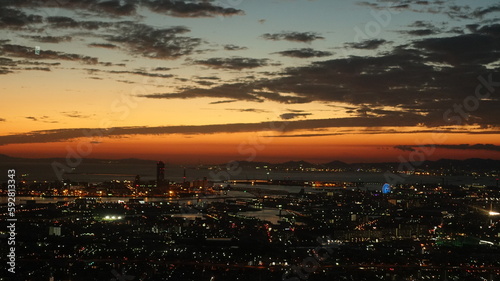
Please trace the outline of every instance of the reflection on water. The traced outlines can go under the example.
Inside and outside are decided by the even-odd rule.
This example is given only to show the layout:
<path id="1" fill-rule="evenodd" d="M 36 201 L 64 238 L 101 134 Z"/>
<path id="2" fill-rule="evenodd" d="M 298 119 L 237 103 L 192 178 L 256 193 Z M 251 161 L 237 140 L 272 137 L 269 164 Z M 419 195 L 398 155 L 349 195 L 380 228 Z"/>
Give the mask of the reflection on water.
<path id="1" fill-rule="evenodd" d="M 256 197 L 251 193 L 239 191 L 226 191 L 226 192 L 208 196 L 202 195 L 198 197 L 180 198 L 146 197 L 141 199 L 148 203 L 157 202 L 171 202 L 180 204 L 185 206 L 196 205 L 214 202 L 221 202 L 227 199 L 246 198 L 246 199 Z M 248 186 L 254 188 L 258 188 L 270 190 L 278 190 L 287 191 L 291 193 L 299 193 L 303 187 L 305 192 L 316 192 L 321 191 L 312 187 L 269 185 L 255 185 L 233 184 L 234 187 L 243 187 Z M 248 217 L 255 217 L 276 224 L 279 219 L 279 210 L 269 208 L 265 208 L 260 211 L 244 212 L 238 214 Z M 42 197 L 16 196 L 16 204 L 25 204 L 29 200 L 34 200 L 38 203 L 42 203 L 73 202 L 77 197 Z M 446 177 L 447 184 L 465 185 L 469 185 L 474 182 L 490 185 L 496 184 L 493 178 L 484 177 L 480 179 L 474 179 L 470 177 Z M 117 203 L 120 201 L 128 202 L 133 197 L 98 197 L 98 200 L 103 203 Z M 175 214 L 174 217 L 183 217 L 190 220 L 204 217 L 194 209 L 189 213 Z M 417 177 L 420 183 L 433 182 L 441 182 L 443 178 L 433 177 Z M 373 180 L 383 182 L 379 175 L 371 174 Z M 7 197 L 0 197 L 0 204 L 7 204 Z M 411 181 L 417 178 L 408 176 L 407 181 Z M 379 189 L 375 186 L 369 189 Z M 354 178 L 349 178 L 349 180 L 354 180 Z"/>
<path id="2" fill-rule="evenodd" d="M 237 191 L 230 191 L 225 195 L 208 196 L 201 198 L 140 198 L 147 202 L 151 203 L 154 202 L 172 202 L 184 205 L 194 205 L 215 202 L 221 202 L 225 200 L 225 198 L 251 198 L 254 196 L 248 193 Z M 276 224 L 279 219 L 278 215 L 280 210 L 269 208 L 265 208 L 260 211 L 244 212 L 239 213 L 240 215 L 248 217 L 253 217 Z M 47 204 L 45 203 L 71 202 L 78 198 L 74 197 L 38 197 L 18 196 L 16 199 L 17 204 L 26 204 L 27 200 L 34 200 L 38 203 Z M 193 220 L 197 218 L 203 218 L 203 214 L 195 211 L 195 209 L 192 209 L 193 213 L 190 212 L 171 215 L 174 217 L 181 217 L 189 220 Z M 128 202 L 131 197 L 100 197 L 100 202 L 118 203 L 120 201 Z M 0 204 L 7 204 L 7 197 L 0 197 Z"/>
<path id="3" fill-rule="evenodd" d="M 191 197 L 181 198 L 152 197 L 139 197 L 148 203 L 155 202 L 173 202 L 181 204 L 192 205 L 203 203 L 218 202 L 222 202 L 226 198 L 251 198 L 255 197 L 252 194 L 238 191 L 229 191 L 224 194 L 219 194 L 208 196 Z M 27 200 L 34 200 L 38 203 L 47 203 L 68 202 L 72 202 L 79 197 L 43 197 L 21 196 L 16 196 L 16 204 L 26 204 Z M 94 198 L 98 198 L 99 202 L 106 203 L 117 203 L 121 201 L 127 202 L 135 197 L 91 197 Z M 7 204 L 7 197 L 0 197 L 0 204 Z"/>

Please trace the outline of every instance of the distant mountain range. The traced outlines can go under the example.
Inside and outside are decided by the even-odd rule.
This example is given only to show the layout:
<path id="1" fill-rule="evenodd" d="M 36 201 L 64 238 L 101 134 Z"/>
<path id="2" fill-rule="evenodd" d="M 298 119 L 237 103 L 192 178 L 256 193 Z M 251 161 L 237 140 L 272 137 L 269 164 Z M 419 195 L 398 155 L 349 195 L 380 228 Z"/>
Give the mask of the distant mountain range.
<path id="1" fill-rule="evenodd" d="M 238 161 L 239 166 L 246 168 L 266 167 L 277 169 L 299 169 L 301 168 L 309 170 L 314 169 L 330 169 L 351 170 L 355 171 L 360 169 L 365 170 L 375 169 L 380 170 L 397 170 L 401 164 L 397 162 L 371 163 L 347 163 L 340 161 L 333 161 L 326 163 L 316 164 L 301 160 L 302 161 L 291 161 L 280 163 Z M 416 169 L 426 169 L 437 170 L 441 169 L 450 170 L 487 171 L 500 170 L 500 160 L 472 158 L 464 160 L 442 159 L 435 161 L 425 161 L 421 163 L 413 163 L 410 165 Z M 28 158 L 11 157 L 6 155 L 0 154 L 0 164 L 16 164 L 21 165 L 25 163 L 49 164 L 55 161 L 61 163 L 66 163 L 66 158 L 40 158 L 36 159 Z M 122 159 L 106 159 L 84 158 L 85 164 L 120 164 L 155 165 L 156 161 L 132 158 Z M 216 166 L 223 167 L 227 163 L 219 163 L 221 164 L 186 165 L 190 167 L 205 167 Z M 176 167 L 183 166 L 170 164 L 168 166 Z"/>
<path id="2" fill-rule="evenodd" d="M 323 169 L 357 170 L 361 169 L 366 170 L 374 169 L 379 170 L 397 170 L 400 166 L 407 170 L 409 166 L 415 169 L 424 169 L 437 170 L 441 169 L 448 170 L 464 170 L 471 171 L 475 170 L 486 171 L 500 170 L 500 160 L 486 159 L 472 158 L 464 160 L 442 159 L 435 161 L 426 161 L 418 163 L 411 163 L 411 165 L 402 165 L 398 162 L 366 163 L 347 163 L 340 161 L 332 161 L 327 163 L 319 164 L 310 163 L 306 161 L 292 161 L 275 164 L 263 162 L 247 162 L 243 161 L 239 162 L 239 166 L 246 167 L 251 166 L 260 167 L 265 166 L 277 168 L 284 168 Z"/>

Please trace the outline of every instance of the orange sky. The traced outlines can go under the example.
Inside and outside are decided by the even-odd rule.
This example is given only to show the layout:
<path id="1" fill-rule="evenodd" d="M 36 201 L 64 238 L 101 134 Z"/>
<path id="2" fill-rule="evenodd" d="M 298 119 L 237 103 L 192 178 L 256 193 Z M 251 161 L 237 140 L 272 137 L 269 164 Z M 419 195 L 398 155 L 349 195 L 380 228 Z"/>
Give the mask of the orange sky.
<path id="1" fill-rule="evenodd" d="M 55 8 L 44 2 L 35 7 L 13 1 L 1 5 L 18 12 L 16 20 L 0 15 L 0 54 L 0 154 L 22 157 L 67 157 L 68 149 L 89 148 L 80 157 L 160 159 L 177 163 L 218 163 L 231 160 L 272 161 L 306 160 L 317 163 L 338 160 L 349 162 L 399 161 L 401 155 L 406 157 L 421 144 L 440 146 L 425 159 L 453 158 L 462 159 L 475 157 L 500 159 L 499 100 L 494 89 L 500 80 L 498 48 L 500 40 L 492 23 L 498 20 L 495 0 L 479 0 L 457 9 L 444 2 L 409 4 L 395 8 L 382 1 L 373 1 L 370 5 L 346 1 L 317 0 L 313 1 L 244 1 L 217 8 L 218 2 L 190 5 L 194 10 L 176 10 L 174 6 L 150 7 L 142 1 L 125 13 L 119 13 L 121 1 L 110 3 L 117 8 L 98 12 L 93 5 L 70 6 L 68 1 Z M 99 137 L 85 138 L 86 131 L 103 132 Z M 471 38 L 494 43 L 478 45 Z M 369 26 L 379 26 L 376 33 Z M 444 135 L 432 132 L 445 131 Z"/>
<path id="2" fill-rule="evenodd" d="M 70 142 L 56 142 L 40 144 L 13 144 L 0 147 L 0 153 L 14 156 L 32 158 L 59 157 L 71 157 L 115 159 L 132 158 L 162 160 L 173 163 L 189 164 L 202 163 L 221 163 L 234 160 L 281 162 L 293 160 L 304 160 L 316 163 L 323 163 L 335 160 L 339 160 L 350 163 L 357 162 L 373 162 L 398 161 L 399 157 L 409 158 L 410 152 L 394 148 L 400 144 L 424 144 L 424 140 L 433 140 L 433 133 L 411 134 L 350 135 L 311 137 L 268 137 L 272 134 L 260 133 L 261 137 L 253 133 L 234 133 L 228 134 L 186 136 L 176 134 L 172 135 L 152 136 L 129 136 L 122 138 L 101 138 L 98 143 L 86 138 L 80 138 Z M 423 153 L 413 154 L 414 160 L 435 160 L 443 158 L 457 159 L 476 158 L 492 158 L 497 160 L 500 156 L 500 152 L 494 152 L 483 150 L 464 150 L 437 148 L 430 154 Z M 463 134 L 446 134 L 435 138 L 436 142 L 425 142 L 425 144 L 451 144 L 462 143 L 466 140 L 470 140 L 471 136 Z M 475 136 L 477 141 L 493 141 L 494 136 Z M 424 152 L 431 149 L 427 148 Z"/>

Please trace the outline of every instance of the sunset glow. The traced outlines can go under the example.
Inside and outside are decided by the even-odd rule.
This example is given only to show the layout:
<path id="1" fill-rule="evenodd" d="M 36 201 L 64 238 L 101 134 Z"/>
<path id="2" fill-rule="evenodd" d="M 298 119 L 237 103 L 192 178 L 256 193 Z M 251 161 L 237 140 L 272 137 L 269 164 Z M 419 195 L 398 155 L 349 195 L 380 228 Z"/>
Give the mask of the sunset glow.
<path id="1" fill-rule="evenodd" d="M 454 1 L 459 9 L 452 9 L 448 3 L 421 1 L 417 4 L 397 5 L 395 1 L 345 2 L 296 1 L 218 1 L 188 10 L 142 1 L 132 5 L 116 1 L 114 9 L 102 9 L 97 2 L 92 5 L 74 5 L 67 1 L 56 6 L 49 3 L 2 4 L 2 8 L 18 10 L 18 20 L 2 15 L 0 50 L 0 88 L 2 99 L 0 117 L 0 154 L 31 158 L 66 157 L 70 151 L 82 146 L 88 149 L 82 156 L 90 158 L 122 158 L 165 159 L 174 163 L 216 163 L 233 160 L 272 161 L 305 160 L 318 163 L 339 160 L 347 162 L 372 162 L 399 161 L 414 152 L 425 160 L 480 158 L 500 159 L 498 82 L 499 42 L 498 9 L 486 9 L 497 2 L 484 0 L 460 6 L 462 1 Z"/>

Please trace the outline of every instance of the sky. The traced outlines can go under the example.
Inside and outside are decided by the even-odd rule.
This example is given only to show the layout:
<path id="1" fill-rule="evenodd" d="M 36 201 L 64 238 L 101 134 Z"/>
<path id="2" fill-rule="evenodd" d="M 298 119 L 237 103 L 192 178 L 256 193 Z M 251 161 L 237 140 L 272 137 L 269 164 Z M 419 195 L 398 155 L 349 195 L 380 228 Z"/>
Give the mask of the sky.
<path id="1" fill-rule="evenodd" d="M 198 1 L 170 0 L 99 1 L 95 0 L 9 0 L 0 2 L 0 154 L 32 158 L 58 157 L 119 159 L 132 158 L 161 160 L 171 163 L 218 163 L 235 160 L 280 162 L 298 160 L 322 163 L 337 160 L 348 162 L 418 161 L 423 160 L 481 158 L 500 159 L 500 101 L 500 4 L 494 0 L 463 1 L 455 0 L 406 1 L 400 0 L 333 1 L 329 0 L 209 0 Z"/>

